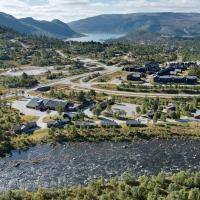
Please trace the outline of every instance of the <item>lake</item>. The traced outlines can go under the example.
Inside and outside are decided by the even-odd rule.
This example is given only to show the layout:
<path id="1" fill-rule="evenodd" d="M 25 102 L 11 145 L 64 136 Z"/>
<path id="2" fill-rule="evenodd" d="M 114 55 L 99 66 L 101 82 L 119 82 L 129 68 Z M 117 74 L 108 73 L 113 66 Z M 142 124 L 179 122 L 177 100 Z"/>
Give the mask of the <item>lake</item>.
<path id="1" fill-rule="evenodd" d="M 4 191 L 12 189 L 24 189 L 32 191 L 41 188 L 58 187 L 67 185 L 86 184 L 90 181 L 101 177 L 108 178 L 119 175 L 128 170 L 138 176 L 145 174 L 150 175 L 159 173 L 160 171 L 171 172 L 175 172 L 188 169 L 195 170 L 200 170 L 200 140 L 195 140 L 173 139 L 171 140 L 160 140 L 140 141 L 131 143 L 125 142 L 101 142 L 97 143 L 81 142 L 70 142 L 53 146 L 46 144 L 35 146 L 26 151 L 13 151 L 11 156 L 0 159 L 0 191 Z"/>
<path id="2" fill-rule="evenodd" d="M 68 41 L 72 41 L 85 42 L 93 41 L 98 42 L 104 42 L 105 40 L 112 39 L 116 39 L 121 37 L 125 35 L 121 34 L 92 34 L 82 33 L 87 36 L 83 37 L 77 38 L 72 38 L 68 39 Z"/>

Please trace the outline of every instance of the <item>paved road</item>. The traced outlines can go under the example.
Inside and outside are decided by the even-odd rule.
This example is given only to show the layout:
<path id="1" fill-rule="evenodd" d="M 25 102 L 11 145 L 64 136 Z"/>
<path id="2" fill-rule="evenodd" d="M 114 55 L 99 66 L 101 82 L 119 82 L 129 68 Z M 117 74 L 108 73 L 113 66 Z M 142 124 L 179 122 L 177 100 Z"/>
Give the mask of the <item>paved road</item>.
<path id="1" fill-rule="evenodd" d="M 52 86 L 60 84 L 66 85 L 70 87 L 71 89 L 79 91 L 87 91 L 93 89 L 98 93 L 104 93 L 108 95 L 113 95 L 129 97 L 160 97 L 164 98 L 183 97 L 192 97 L 197 96 L 199 97 L 200 95 L 192 94 L 173 94 L 153 93 L 149 93 L 133 92 L 119 91 L 115 91 L 104 89 L 95 88 L 93 85 L 96 84 L 91 81 L 85 83 L 82 79 L 88 76 L 98 72 L 102 75 L 110 74 L 115 72 L 117 71 L 121 71 L 121 68 L 114 66 L 108 66 L 104 64 L 100 63 L 99 63 L 95 60 L 83 58 L 78 58 L 83 62 L 87 62 L 94 63 L 98 66 L 96 67 L 102 67 L 106 69 L 102 71 L 97 71 L 89 73 L 82 74 L 57 80 L 55 80 L 49 83 L 45 84 L 41 84 L 34 88 L 25 90 L 25 97 L 26 95 L 27 97 L 30 92 L 35 90 L 42 86 Z M 80 83 L 75 83 L 71 81 L 75 79 L 80 79 Z M 14 96 L 14 94 L 12 95 L 8 95 L 5 97 L 9 97 Z"/>

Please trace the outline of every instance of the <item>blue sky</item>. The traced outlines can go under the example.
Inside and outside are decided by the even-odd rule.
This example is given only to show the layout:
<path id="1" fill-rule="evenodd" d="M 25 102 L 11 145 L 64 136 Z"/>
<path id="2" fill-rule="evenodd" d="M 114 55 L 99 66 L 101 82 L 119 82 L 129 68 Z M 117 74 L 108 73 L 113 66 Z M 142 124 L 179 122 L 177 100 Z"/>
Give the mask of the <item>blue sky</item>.
<path id="1" fill-rule="evenodd" d="M 67 22 L 79 19 L 97 15 L 102 14 L 125 13 L 146 12 L 200 12 L 200 0 L 0 0 L 0 11 L 8 13 L 18 18 L 27 17 L 32 17 L 37 19 L 46 20 L 51 20 L 56 18 Z"/>

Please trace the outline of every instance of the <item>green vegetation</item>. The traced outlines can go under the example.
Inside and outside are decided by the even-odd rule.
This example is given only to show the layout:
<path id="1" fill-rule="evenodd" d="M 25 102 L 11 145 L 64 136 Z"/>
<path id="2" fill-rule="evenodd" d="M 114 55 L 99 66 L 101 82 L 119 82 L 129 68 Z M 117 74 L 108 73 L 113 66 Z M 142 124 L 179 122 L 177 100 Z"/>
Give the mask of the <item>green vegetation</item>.
<path id="1" fill-rule="evenodd" d="M 194 172 L 182 171 L 177 173 L 171 174 L 167 174 L 163 172 L 160 173 L 156 176 L 145 176 L 136 177 L 131 174 L 127 172 L 123 174 L 119 177 L 112 178 L 108 181 L 105 181 L 102 177 L 100 180 L 91 182 L 88 186 L 76 186 L 57 189 L 40 189 L 34 192 L 20 191 L 12 191 L 0 194 L 0 200 L 65 200 L 63 199 L 70 200 L 200 200 L 200 172 Z"/>
<path id="2" fill-rule="evenodd" d="M 167 124 L 162 124 L 154 125 L 142 128 L 136 128 L 122 127 L 121 129 L 111 128 L 99 128 L 89 129 L 81 127 L 81 129 L 77 128 L 73 125 L 67 126 L 63 129 L 54 129 L 56 128 L 49 129 L 49 134 L 46 139 L 50 142 L 75 141 L 106 141 L 104 140 L 113 141 L 131 141 L 145 139 L 149 139 L 158 138 L 162 139 L 179 138 L 189 138 L 198 139 L 200 136 L 200 132 L 198 123 L 185 124 L 173 123 L 169 123 Z"/>
<path id="3" fill-rule="evenodd" d="M 74 59 L 78 56 L 85 56 L 97 59 L 109 65 L 116 64 L 122 65 L 141 64 L 148 62 L 155 62 L 162 63 L 176 60 L 178 56 L 186 60 L 191 60 L 195 61 L 199 59 L 200 52 L 199 48 L 200 44 L 199 39 L 182 39 L 174 38 L 167 42 L 165 41 L 160 41 L 154 44 L 122 43 L 108 43 L 86 42 L 81 43 L 79 42 L 65 42 L 59 39 L 49 38 L 45 36 L 31 36 L 21 35 L 4 28 L 0 28 L 0 45 L 0 61 L 4 62 L 3 69 L 7 65 L 6 63 L 12 62 L 12 65 L 35 65 L 39 66 L 60 65 L 72 65 L 74 69 L 76 62 Z M 115 52 L 120 52 L 120 53 L 117 57 Z M 64 57 L 58 52 L 64 53 Z"/>
<path id="4" fill-rule="evenodd" d="M 20 116 L 18 112 L 12 109 L 8 106 L 7 107 L 7 102 L 1 102 L 0 111 L 0 156 L 2 156 L 5 154 L 3 153 L 9 152 L 12 148 L 9 131 L 11 131 L 15 126 L 21 122 L 21 120 Z"/>
<path id="5" fill-rule="evenodd" d="M 22 88 L 26 87 L 27 88 L 32 87 L 36 85 L 37 85 L 38 82 L 36 78 L 33 77 L 35 76 L 30 76 L 25 73 L 23 73 L 22 76 L 18 77 L 9 77 L 3 78 L 3 84 L 5 87 L 12 88 Z"/>
<path id="6" fill-rule="evenodd" d="M 117 89 L 121 91 L 137 92 L 150 93 L 162 93 L 177 94 L 181 93 L 190 94 L 199 94 L 200 86 L 194 86 L 196 85 L 190 86 L 178 85 L 157 85 L 151 86 L 141 85 L 137 85 L 130 82 L 128 83 L 122 83 Z"/>

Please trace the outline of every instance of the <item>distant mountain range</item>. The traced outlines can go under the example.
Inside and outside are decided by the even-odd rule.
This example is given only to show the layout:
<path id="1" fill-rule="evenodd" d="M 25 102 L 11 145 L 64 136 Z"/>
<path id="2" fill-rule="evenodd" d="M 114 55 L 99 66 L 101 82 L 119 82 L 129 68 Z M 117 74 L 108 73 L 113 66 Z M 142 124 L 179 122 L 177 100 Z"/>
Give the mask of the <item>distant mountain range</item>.
<path id="1" fill-rule="evenodd" d="M 0 24 L 1 26 L 5 26 L 11 28 L 16 31 L 20 33 L 30 34 L 43 35 L 47 35 L 47 36 L 59 38 L 64 39 L 75 37 L 79 37 L 82 36 L 82 35 L 74 31 L 66 24 L 61 21 L 57 20 L 54 20 L 50 22 L 48 21 L 38 21 L 32 18 L 29 18 L 17 19 L 14 17 L 10 15 L 4 13 L 0 13 Z"/>
<path id="2" fill-rule="evenodd" d="M 74 30 L 81 33 L 98 33 L 119 34 L 127 34 L 135 32 L 142 31 L 153 33 L 158 33 L 164 35 L 175 37 L 193 37 L 200 36 L 200 13 L 137 13 L 133 14 L 120 14 L 102 15 L 81 20 L 69 23 L 69 26 Z"/>
<path id="3" fill-rule="evenodd" d="M 59 20 L 47 21 L 39 21 L 29 17 L 28 18 L 18 19 L 10 15 L 4 13 L 0 13 L 0 26 L 6 26 L 20 33 L 43 35 L 64 39 L 83 36 L 83 34 L 116 34 L 120 35 L 122 34 L 127 35 L 121 39 L 131 41 L 135 38 L 140 38 L 144 37 L 150 39 L 154 37 L 155 40 L 157 36 L 162 37 L 200 37 L 200 13 L 145 13 L 123 14 L 114 14 L 102 15 L 76 21 L 67 24 Z"/>

